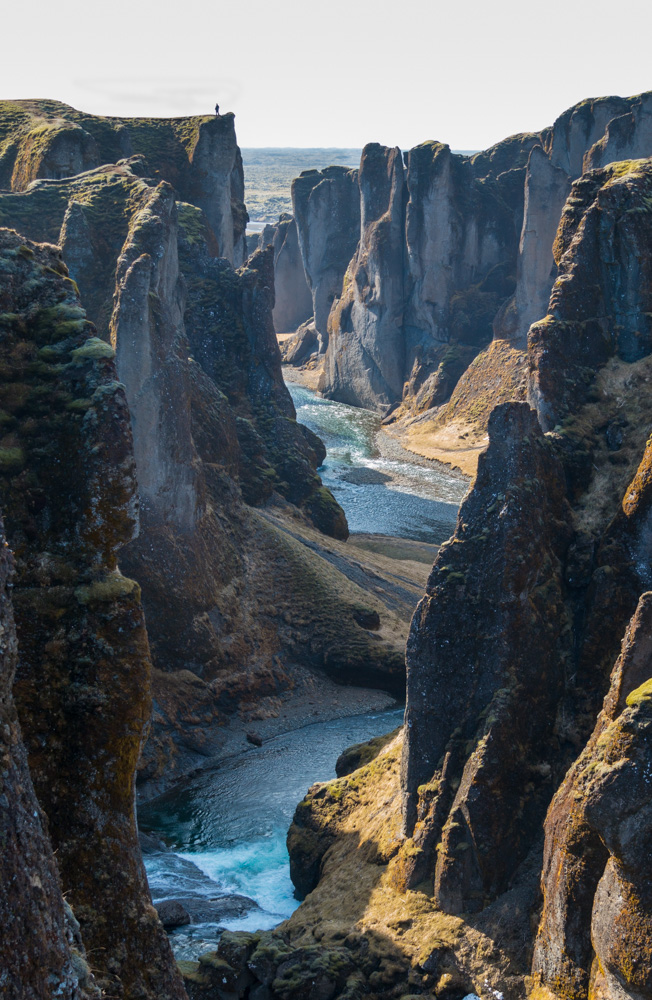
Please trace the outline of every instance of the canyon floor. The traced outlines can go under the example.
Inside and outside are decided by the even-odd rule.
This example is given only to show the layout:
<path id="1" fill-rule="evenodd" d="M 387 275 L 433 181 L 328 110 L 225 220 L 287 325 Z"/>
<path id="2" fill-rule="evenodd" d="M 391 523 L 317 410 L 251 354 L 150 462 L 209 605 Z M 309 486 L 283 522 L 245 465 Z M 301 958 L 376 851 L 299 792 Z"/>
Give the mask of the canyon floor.
<path id="1" fill-rule="evenodd" d="M 403 460 L 419 463 L 419 459 L 441 464 L 468 477 L 475 476 L 479 454 L 487 447 L 488 435 L 473 422 L 462 419 L 439 427 L 434 426 L 435 419 L 432 410 L 418 416 L 406 415 L 390 425 L 382 428 L 377 443 L 382 453 L 392 457 L 397 456 L 399 447 Z M 302 366 L 283 366 L 285 382 L 297 383 L 317 393 L 323 366 L 323 357 L 319 360 L 310 359 Z M 279 345 L 288 340 L 295 334 L 278 334 Z"/>

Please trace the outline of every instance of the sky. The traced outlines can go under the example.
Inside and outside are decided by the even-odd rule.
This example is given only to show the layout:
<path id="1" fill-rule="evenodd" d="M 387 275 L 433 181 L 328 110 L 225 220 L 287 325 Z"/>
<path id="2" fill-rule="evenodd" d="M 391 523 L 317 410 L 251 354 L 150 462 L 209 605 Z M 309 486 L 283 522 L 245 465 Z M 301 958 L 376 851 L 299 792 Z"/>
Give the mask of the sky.
<path id="1" fill-rule="evenodd" d="M 446 142 L 454 149 L 482 149 L 516 132 L 541 130 L 568 107 L 584 98 L 612 94 L 627 96 L 652 89 L 652 0 L 547 0 L 535 4 L 528 0 L 319 0 L 234 0 L 230 3 L 201 0 L 111 0 L 110 4 L 73 0 L 34 0 L 29 4 L 5 4 L 0 22 L 3 38 L 0 68 L 0 98 L 55 98 L 86 112 L 105 115 L 163 117 L 212 113 L 215 103 L 236 114 L 236 129 L 240 146 L 360 147 L 371 141 L 408 148 L 430 138 Z"/>

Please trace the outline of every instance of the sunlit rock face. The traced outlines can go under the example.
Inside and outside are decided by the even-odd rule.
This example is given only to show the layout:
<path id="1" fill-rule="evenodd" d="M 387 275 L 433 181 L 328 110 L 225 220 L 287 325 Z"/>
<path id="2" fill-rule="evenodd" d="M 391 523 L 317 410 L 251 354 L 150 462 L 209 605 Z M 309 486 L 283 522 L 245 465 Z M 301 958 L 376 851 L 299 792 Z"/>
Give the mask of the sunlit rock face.
<path id="1" fill-rule="evenodd" d="M 428 415 L 435 430 L 460 423 L 484 433 L 493 404 L 525 398 L 519 369 L 524 357 L 529 326 L 544 315 L 559 264 L 552 250 L 561 213 L 574 181 L 585 171 L 618 159 L 652 155 L 652 96 L 586 100 L 566 111 L 549 129 L 514 136 L 472 157 L 457 154 L 439 142 L 427 142 L 405 153 L 371 144 L 363 152 L 360 171 L 308 171 L 295 181 L 294 207 L 306 276 L 313 292 L 315 322 L 303 326 L 284 351 L 287 362 L 302 365 L 310 355 L 326 351 L 320 388 L 327 397 L 383 411 L 393 406 L 392 420 Z M 346 220 L 360 224 L 357 246 L 345 258 L 345 240 L 339 241 L 337 254 L 325 248 L 323 236 Z M 484 366 L 488 373 L 484 382 L 476 376 Z"/>
<path id="2" fill-rule="evenodd" d="M 555 241 L 560 272 L 551 295 L 546 318 L 530 328 L 528 353 L 531 408 L 526 402 L 497 406 L 489 420 L 489 447 L 479 460 L 476 482 L 461 508 L 454 538 L 439 551 L 424 599 L 414 615 L 408 647 L 408 698 L 402 779 L 405 832 L 410 838 L 400 866 L 402 883 L 410 887 L 431 879 L 438 907 L 453 915 L 483 910 L 512 886 L 531 851 L 536 851 L 544 813 L 569 764 L 589 739 L 620 639 L 642 593 L 650 587 L 649 473 L 650 451 L 641 417 L 650 407 L 650 294 L 652 160 L 639 160 L 588 172 L 572 188 Z M 573 792 L 560 792 L 549 818 L 547 893 L 551 899 L 546 928 L 563 919 L 555 901 L 553 856 L 559 848 L 560 813 L 572 801 L 591 812 L 594 832 L 604 845 L 596 851 L 608 882 L 621 862 L 608 862 L 609 837 L 590 789 L 586 803 L 573 776 Z M 546 954 L 549 929 L 541 931 L 537 962 L 553 990 L 556 962 Z M 606 954 L 613 948 L 601 917 L 594 929 Z M 639 610 L 635 635 L 647 650 L 646 627 Z M 637 657 L 637 684 L 646 679 L 647 660 Z M 591 926 L 587 922 L 580 931 L 586 944 Z M 606 972 L 600 989 L 611 990 Z M 650 753 L 641 735 L 641 754 Z M 591 759 L 597 734 L 586 753 Z"/>
<path id="3" fill-rule="evenodd" d="M 57 247 L 35 245 L 12 231 L 0 231 L 2 327 L 0 405 L 3 414 L 0 496 L 7 538 L 15 554 L 16 569 L 12 596 L 19 650 L 13 690 L 37 799 L 45 813 L 63 889 L 79 923 L 84 946 L 93 959 L 99 985 L 119 996 L 184 998 L 165 934 L 152 907 L 138 845 L 134 809 L 135 772 L 151 710 L 149 649 L 139 586 L 118 570 L 118 555 L 137 530 L 135 466 L 129 413 L 123 385 L 117 379 L 113 349 L 95 334 Z M 43 905 L 53 926 L 53 949 L 61 932 L 61 909 L 48 874 Z M 70 984 L 61 970 L 63 996 Z M 32 837 L 38 832 L 36 823 L 25 831 Z"/>
<path id="4" fill-rule="evenodd" d="M 558 995 L 599 997 L 648 996 L 652 985 L 648 957 L 652 934 L 652 883 L 647 859 L 652 848 L 650 765 L 652 755 L 650 694 L 652 671 L 652 593 L 644 592 L 624 636 L 621 654 L 612 671 L 611 683 L 592 736 L 555 795 L 547 816 L 542 884 L 544 904 L 534 952 L 533 971 L 539 982 Z"/>
<path id="5" fill-rule="evenodd" d="M 219 246 L 219 253 L 238 267 L 246 257 L 244 236 L 247 217 L 244 201 L 244 177 L 241 155 L 236 139 L 233 114 L 170 119 L 110 118 L 85 114 L 57 101 L 0 101 L 0 125 L 4 139 L 3 153 L 0 162 L 0 188 L 23 192 L 33 180 L 45 178 L 62 179 L 136 155 L 146 158 L 148 176 L 171 183 L 180 197 L 203 210 Z"/>

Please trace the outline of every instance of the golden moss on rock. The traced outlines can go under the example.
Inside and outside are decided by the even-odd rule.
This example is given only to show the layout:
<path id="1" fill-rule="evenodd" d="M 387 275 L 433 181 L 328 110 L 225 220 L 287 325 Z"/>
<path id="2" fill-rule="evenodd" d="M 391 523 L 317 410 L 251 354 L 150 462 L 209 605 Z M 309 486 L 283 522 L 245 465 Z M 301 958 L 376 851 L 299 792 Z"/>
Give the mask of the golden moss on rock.
<path id="1" fill-rule="evenodd" d="M 224 257 L 239 264 L 244 258 L 244 234 L 247 216 L 243 201 L 244 185 L 241 159 L 237 145 L 232 114 L 165 119 L 121 119 L 89 115 L 56 101 L 0 101 L 0 188 L 21 192 L 35 180 L 68 178 L 107 164 L 115 164 L 127 157 L 138 156 L 146 166 L 141 168 L 144 174 L 173 184 L 181 197 L 203 209 Z"/>

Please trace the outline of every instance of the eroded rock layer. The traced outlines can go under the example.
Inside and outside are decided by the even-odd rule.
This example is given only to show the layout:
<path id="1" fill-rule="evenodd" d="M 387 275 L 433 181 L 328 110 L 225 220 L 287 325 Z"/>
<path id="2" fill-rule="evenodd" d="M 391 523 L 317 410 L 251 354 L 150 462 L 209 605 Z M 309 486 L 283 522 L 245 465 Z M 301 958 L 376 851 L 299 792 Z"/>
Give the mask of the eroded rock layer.
<path id="1" fill-rule="evenodd" d="M 246 256 L 244 238 L 247 215 L 244 203 L 244 181 L 241 157 L 235 134 L 233 114 L 187 118 L 157 119 L 108 118 L 85 114 L 57 101 L 0 101 L 0 189 L 23 191 L 35 180 L 43 178 L 65 178 L 136 155 L 147 157 L 151 177 L 171 183 L 182 199 L 198 206 L 203 210 L 218 242 L 221 255 L 239 266 Z"/>
<path id="2" fill-rule="evenodd" d="M 365 596 L 376 568 L 329 554 L 327 538 L 345 539 L 349 531 L 342 511 L 315 472 L 326 452 L 316 436 L 296 423 L 294 407 L 283 382 L 272 316 L 274 304 L 273 249 L 258 251 L 236 272 L 224 258 L 203 210 L 179 199 L 168 181 L 157 182 L 142 155 L 127 160 L 66 178 L 36 180 L 24 191 L 0 192 L 0 220 L 36 239 L 59 242 L 101 340 L 112 347 L 130 408 L 141 508 L 140 534 L 121 553 L 121 566 L 141 584 L 155 668 L 155 714 L 151 739 L 143 759 L 142 778 L 155 791 L 220 748 L 225 720 L 241 707 L 269 700 L 263 711 L 276 711 L 274 698 L 291 688 L 302 669 L 325 671 L 341 682 L 386 687 L 401 694 L 404 674 L 401 649 L 414 592 L 388 573 L 388 594 Z M 373 635 L 359 624 L 361 609 L 370 608 L 383 619 L 382 636 Z M 254 511 L 274 507 L 271 518 Z"/>
<path id="3" fill-rule="evenodd" d="M 138 585 L 120 573 L 116 557 L 136 531 L 135 471 L 129 414 L 123 387 L 117 380 L 113 349 L 95 335 L 57 248 L 32 244 L 6 229 L 0 235 L 2 282 L 0 294 L 2 438 L 0 442 L 0 506 L 17 563 L 13 599 L 19 650 L 14 692 L 36 794 L 46 814 L 63 891 L 74 910 L 101 986 L 117 997 L 184 998 L 165 935 L 152 906 L 138 845 L 134 809 L 135 772 L 151 710 L 149 649 Z"/>
<path id="4" fill-rule="evenodd" d="M 652 354 L 648 333 L 652 286 L 649 278 L 652 160 L 639 160 L 588 171 L 572 187 L 555 241 L 560 271 L 544 319 L 531 326 L 527 351 L 527 385 L 530 401 L 502 403 L 489 416 L 489 446 L 478 462 L 477 478 L 460 510 L 456 532 L 441 548 L 411 626 L 407 649 L 408 699 L 403 736 L 381 749 L 374 761 L 336 781 L 313 786 L 297 810 L 288 839 L 292 876 L 304 903 L 265 945 L 277 955 L 271 994 L 295 996 L 315 972 L 311 949 L 318 941 L 328 956 L 320 967 L 338 992 L 354 987 L 337 979 L 336 969 L 349 969 L 342 954 L 354 957 L 359 995 L 456 997 L 463 995 L 608 1000 L 649 996 L 652 940 L 652 900 L 649 875 L 649 778 L 652 760 L 648 715 L 651 678 L 650 529 Z M 290 964 L 295 987 L 285 983 Z"/>

